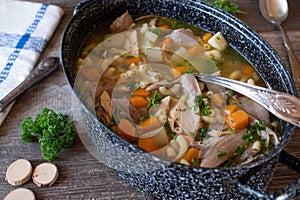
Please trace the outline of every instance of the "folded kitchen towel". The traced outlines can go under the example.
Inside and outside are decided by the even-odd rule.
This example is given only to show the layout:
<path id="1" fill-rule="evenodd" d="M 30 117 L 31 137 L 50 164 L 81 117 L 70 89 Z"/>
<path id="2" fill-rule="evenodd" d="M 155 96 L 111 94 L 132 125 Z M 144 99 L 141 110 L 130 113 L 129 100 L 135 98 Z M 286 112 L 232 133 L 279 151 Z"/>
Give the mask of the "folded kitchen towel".
<path id="1" fill-rule="evenodd" d="M 45 48 L 48 42 L 59 23 L 64 13 L 63 9 L 57 6 L 39 3 L 26 2 L 24 1 L 0 0 L 0 100 L 2 99 L 25 79 L 29 74 L 36 64 L 41 54 Z M 12 105 L 9 105 L 0 115 L 0 127 L 8 113 Z"/>

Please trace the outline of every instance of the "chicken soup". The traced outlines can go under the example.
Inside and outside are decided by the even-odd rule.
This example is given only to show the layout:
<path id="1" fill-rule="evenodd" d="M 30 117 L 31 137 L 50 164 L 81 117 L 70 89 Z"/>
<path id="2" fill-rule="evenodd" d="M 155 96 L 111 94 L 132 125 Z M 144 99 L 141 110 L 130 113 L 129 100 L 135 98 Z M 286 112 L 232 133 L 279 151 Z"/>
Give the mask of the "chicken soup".
<path id="1" fill-rule="evenodd" d="M 84 45 L 78 60 L 78 87 L 85 101 L 90 105 L 94 106 L 96 116 L 119 135 L 144 150 L 162 158 L 187 165 L 203 167 L 226 167 L 244 164 L 263 156 L 275 145 L 279 142 L 281 136 L 277 133 L 279 122 L 267 110 L 248 98 L 225 88 L 202 82 L 195 78 L 194 73 L 209 73 L 245 82 L 249 84 L 263 86 L 263 82 L 255 70 L 246 60 L 227 44 L 226 40 L 221 33 L 211 34 L 181 21 L 155 16 L 144 16 L 133 19 L 127 11 L 104 30 L 97 31 L 91 35 Z"/>

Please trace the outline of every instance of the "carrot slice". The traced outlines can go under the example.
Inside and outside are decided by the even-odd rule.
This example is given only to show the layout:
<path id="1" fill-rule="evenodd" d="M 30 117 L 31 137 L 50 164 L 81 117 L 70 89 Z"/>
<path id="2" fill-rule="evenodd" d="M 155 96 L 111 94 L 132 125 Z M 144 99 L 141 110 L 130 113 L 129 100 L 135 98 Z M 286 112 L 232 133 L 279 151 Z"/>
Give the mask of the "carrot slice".
<path id="1" fill-rule="evenodd" d="M 135 128 L 129 120 L 125 119 L 121 119 L 118 125 L 117 132 L 119 135 L 132 142 L 133 141 L 135 140 L 136 130 Z"/>
<path id="2" fill-rule="evenodd" d="M 175 67 L 174 70 L 179 73 L 182 74 L 183 74 L 187 71 L 188 67 L 184 66 L 179 66 L 181 67 Z"/>
<path id="3" fill-rule="evenodd" d="M 245 128 L 248 124 L 249 116 L 242 110 L 238 110 L 234 112 L 226 117 L 226 122 L 231 128 L 235 128 L 240 129 Z"/>
<path id="4" fill-rule="evenodd" d="M 174 78 L 178 78 L 187 71 L 188 67 L 184 66 L 179 66 L 181 67 L 176 67 L 172 69 Z"/>
<path id="5" fill-rule="evenodd" d="M 184 158 L 186 160 L 190 163 L 192 163 L 193 159 L 199 160 L 200 155 L 201 151 L 195 148 L 190 148 L 185 155 Z"/>
<path id="6" fill-rule="evenodd" d="M 225 109 L 225 113 L 228 115 L 232 114 L 233 112 L 237 111 L 238 108 L 237 105 L 233 104 L 229 105 L 227 105 Z"/>
<path id="7" fill-rule="evenodd" d="M 255 71 L 253 67 L 249 65 L 246 65 L 246 66 L 242 68 L 242 72 L 249 77 L 253 77 L 252 76 Z"/>
<path id="8" fill-rule="evenodd" d="M 147 106 L 148 104 L 148 103 L 147 99 L 141 96 L 131 96 L 130 101 L 131 104 L 136 108 L 142 108 Z"/>
<path id="9" fill-rule="evenodd" d="M 129 56 L 125 58 L 124 63 L 127 65 L 129 65 L 133 63 L 137 64 L 138 63 L 141 61 L 140 58 L 140 57 Z"/>
<path id="10" fill-rule="evenodd" d="M 154 139 L 150 138 L 140 138 L 138 142 L 138 146 L 142 149 L 148 152 L 152 152 L 158 150 L 158 145 L 155 141 Z"/>
<path id="11" fill-rule="evenodd" d="M 151 91 L 146 91 L 146 88 L 139 88 L 133 92 L 132 96 L 136 96 L 147 97 L 151 95 Z"/>
<path id="12" fill-rule="evenodd" d="M 203 41 L 208 42 L 208 40 L 214 35 L 211 33 L 205 33 L 203 36 Z"/>
<path id="13" fill-rule="evenodd" d="M 154 130 L 162 126 L 161 125 L 161 124 L 157 116 L 154 115 L 152 116 L 146 120 L 138 124 L 138 128 L 141 133 L 146 133 L 150 131 Z"/>
<path id="14" fill-rule="evenodd" d="M 164 25 L 162 25 L 161 28 L 170 29 L 170 27 L 166 24 Z"/>

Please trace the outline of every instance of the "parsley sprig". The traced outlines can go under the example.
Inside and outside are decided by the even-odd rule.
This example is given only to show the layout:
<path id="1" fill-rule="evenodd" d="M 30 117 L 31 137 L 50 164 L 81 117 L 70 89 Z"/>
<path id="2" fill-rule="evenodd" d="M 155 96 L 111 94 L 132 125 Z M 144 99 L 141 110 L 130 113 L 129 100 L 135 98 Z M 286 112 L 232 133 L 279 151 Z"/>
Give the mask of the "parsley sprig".
<path id="1" fill-rule="evenodd" d="M 35 121 L 29 116 L 25 117 L 22 123 L 22 129 L 21 138 L 23 141 L 31 143 L 36 139 L 40 145 L 42 155 L 45 159 L 49 161 L 53 161 L 60 152 L 64 149 L 71 147 L 74 143 L 75 135 L 74 121 L 68 121 L 66 116 L 61 113 L 57 113 L 47 108 L 44 108 L 41 113 L 37 115 Z"/>

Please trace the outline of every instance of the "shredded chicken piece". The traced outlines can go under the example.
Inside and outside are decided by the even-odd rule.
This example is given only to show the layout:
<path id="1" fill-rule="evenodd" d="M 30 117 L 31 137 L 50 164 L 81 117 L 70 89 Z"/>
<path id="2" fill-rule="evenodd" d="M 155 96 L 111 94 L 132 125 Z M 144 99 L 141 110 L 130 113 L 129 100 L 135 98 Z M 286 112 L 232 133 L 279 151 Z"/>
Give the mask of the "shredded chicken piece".
<path id="1" fill-rule="evenodd" d="M 193 134 L 196 132 L 199 126 L 200 118 L 200 116 L 195 113 L 194 112 L 194 111 L 188 108 L 183 102 L 179 101 L 178 101 L 174 108 L 171 109 L 170 112 L 169 116 L 175 121 L 177 125 L 183 129 L 184 133 L 188 135 L 192 133 Z"/>
<path id="2" fill-rule="evenodd" d="M 267 127 L 266 126 L 266 131 L 268 134 L 269 135 L 273 136 L 274 140 L 274 144 L 277 145 L 278 144 L 280 139 L 276 134 L 274 131 Z"/>
<path id="3" fill-rule="evenodd" d="M 197 80 L 193 74 L 185 74 L 180 77 L 180 81 L 182 85 L 182 87 L 186 94 L 188 95 L 192 94 L 194 96 L 198 96 L 202 94 Z"/>
<path id="4" fill-rule="evenodd" d="M 113 32 L 117 33 L 130 29 L 134 23 L 133 24 L 133 20 L 131 16 L 128 11 L 123 14 L 123 15 L 119 17 L 112 23 L 110 27 L 110 31 Z"/>
<path id="5" fill-rule="evenodd" d="M 181 28 L 183 29 L 178 29 L 173 31 L 168 37 L 169 37 L 178 44 L 182 46 L 188 47 L 192 46 L 196 46 L 200 44 L 197 41 L 195 36 L 194 35 L 192 30 L 191 29 L 187 29 Z"/>
<path id="6" fill-rule="evenodd" d="M 111 79 L 106 78 L 102 80 L 101 79 L 98 83 L 98 86 L 96 92 L 97 94 L 101 94 L 105 91 L 109 94 L 111 94 L 114 88 L 115 82 L 115 81 Z"/>
<path id="7" fill-rule="evenodd" d="M 124 47 L 123 45 L 124 50 L 129 51 L 133 51 L 128 55 L 135 56 L 138 54 L 138 34 L 136 30 L 135 30 L 133 31 L 132 31 L 125 35 L 127 35 L 127 36 L 124 43 Z"/>
<path id="8" fill-rule="evenodd" d="M 158 82 L 151 85 L 146 88 L 146 91 L 149 91 L 154 90 L 162 86 L 170 87 L 171 86 L 179 82 L 180 81 L 180 77 L 179 79 L 177 79 L 171 82 L 166 80 L 163 80 Z"/>
<path id="9" fill-rule="evenodd" d="M 112 119 L 112 115 L 111 100 L 109 94 L 105 91 L 104 90 L 100 97 L 100 104 L 105 111 L 106 112 L 108 113 L 108 117 L 111 119 Z"/>
<path id="10" fill-rule="evenodd" d="M 152 19 L 149 23 L 149 26 L 153 28 L 157 27 L 156 26 L 156 25 L 158 18 L 156 18 Z"/>
<path id="11" fill-rule="evenodd" d="M 203 167 L 217 167 L 222 163 L 232 157 L 237 146 L 243 145 L 246 143 L 242 138 L 243 134 L 246 133 L 246 129 L 241 129 L 235 134 L 226 134 L 218 138 L 218 140 L 212 150 L 203 158 L 201 163 L 200 166 Z M 221 152 L 225 152 L 225 154 L 221 156 L 217 155 Z"/>
<path id="12" fill-rule="evenodd" d="M 163 98 L 160 103 L 160 108 L 164 110 L 168 113 L 170 109 L 170 104 L 171 98 L 172 97 L 168 96 L 164 98 Z"/>
<path id="13" fill-rule="evenodd" d="M 146 91 L 150 91 L 158 88 L 162 86 L 170 87 L 174 85 L 175 84 L 180 82 L 184 91 L 187 93 L 185 94 L 191 94 L 195 96 L 201 95 L 202 93 L 197 80 L 193 74 L 183 74 L 183 75 L 179 77 L 179 78 L 172 81 L 164 80 L 157 82 L 151 85 L 146 88 Z"/>

